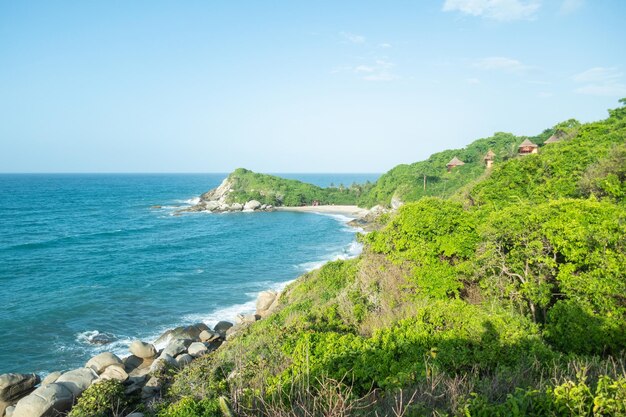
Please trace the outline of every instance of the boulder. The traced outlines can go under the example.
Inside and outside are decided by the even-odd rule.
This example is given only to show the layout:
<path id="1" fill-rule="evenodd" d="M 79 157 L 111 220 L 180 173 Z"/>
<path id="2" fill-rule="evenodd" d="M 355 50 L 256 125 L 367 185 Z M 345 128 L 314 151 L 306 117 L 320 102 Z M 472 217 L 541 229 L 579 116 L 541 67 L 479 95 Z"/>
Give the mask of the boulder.
<path id="1" fill-rule="evenodd" d="M 49 374 L 44 378 L 41 384 L 42 386 L 45 385 L 47 385 L 56 382 L 56 381 L 62 374 L 62 372 L 58 371 L 57 371 Z"/>
<path id="2" fill-rule="evenodd" d="M 207 353 L 208 352 L 208 348 L 204 343 L 200 342 L 193 342 L 188 348 L 188 354 L 192 356 L 193 357 L 199 357 Z"/>
<path id="3" fill-rule="evenodd" d="M 144 342 L 139 340 L 134 340 L 129 347 L 129 352 L 133 355 L 139 358 L 146 359 L 153 358 L 157 356 L 157 351 L 154 345 L 149 343 Z"/>
<path id="4" fill-rule="evenodd" d="M 100 376 L 100 380 L 105 380 L 114 379 L 123 382 L 127 380 L 129 376 L 122 365 L 118 364 L 113 365 L 109 366 L 102 372 Z"/>
<path id="5" fill-rule="evenodd" d="M 194 360 L 194 357 L 189 354 L 182 354 L 175 358 L 178 368 L 182 369 L 184 367 L 190 363 Z"/>
<path id="6" fill-rule="evenodd" d="M 193 325 L 187 326 L 181 326 L 167 331 L 158 338 L 155 343 L 157 345 L 166 344 L 169 340 L 176 339 L 190 339 L 194 341 L 198 340 L 199 334 L 204 330 L 209 330 L 208 326 L 203 323 L 198 323 Z"/>
<path id="7" fill-rule="evenodd" d="M 138 369 L 148 369 L 154 361 L 155 359 L 149 358 L 151 359 L 143 359 L 138 357 L 134 355 L 131 355 L 123 359 L 124 369 L 125 367 L 126 372 L 130 373 Z"/>
<path id="8" fill-rule="evenodd" d="M 219 338 L 220 337 L 218 333 L 208 330 L 204 330 L 200 333 L 199 337 L 200 341 L 205 342 L 210 342 L 215 340 Z"/>
<path id="9" fill-rule="evenodd" d="M 71 390 L 66 385 L 58 383 L 52 383 L 38 388 L 29 395 L 21 399 L 16 405 L 13 413 L 13 417 L 48 417 L 55 416 L 61 413 L 68 411 L 72 406 L 75 396 Z"/>
<path id="10" fill-rule="evenodd" d="M 58 378 L 54 384 L 50 384 L 49 386 L 56 384 L 62 385 L 69 389 L 75 397 L 77 397 L 92 384 L 93 381 L 98 378 L 98 374 L 91 368 L 80 368 L 64 373 Z"/>
<path id="11" fill-rule="evenodd" d="M 225 338 L 226 340 L 230 340 L 241 330 L 242 326 L 243 325 L 235 325 L 227 330 L 225 334 Z"/>
<path id="12" fill-rule="evenodd" d="M 233 203 L 230 207 L 232 211 L 239 211 L 243 210 L 244 206 L 242 204 L 238 203 Z"/>
<path id="13" fill-rule="evenodd" d="M 219 208 L 220 204 L 218 201 L 207 201 L 204 206 L 205 210 L 209 211 L 213 211 Z"/>
<path id="14" fill-rule="evenodd" d="M 216 332 L 222 336 L 225 335 L 226 331 L 230 328 L 233 327 L 233 323 L 226 321 L 220 321 L 215 325 L 214 330 L 214 332 Z"/>
<path id="15" fill-rule="evenodd" d="M 169 367 L 177 368 L 178 364 L 174 358 L 166 353 L 162 353 L 153 363 L 150 368 L 150 373 L 159 372 L 164 370 Z"/>
<path id="16" fill-rule="evenodd" d="M 259 209 L 262 205 L 259 201 L 255 200 L 251 200 L 251 201 L 246 202 L 243 208 L 243 210 L 248 211 L 253 211 Z"/>
<path id="17" fill-rule="evenodd" d="M 155 377 L 151 377 L 143 387 L 142 392 L 141 398 L 145 400 L 151 398 L 155 396 L 160 392 L 162 385 L 161 381 Z"/>
<path id="18" fill-rule="evenodd" d="M 261 318 L 259 315 L 253 314 L 237 314 L 237 319 L 240 324 L 250 324 L 255 322 Z"/>
<path id="19" fill-rule="evenodd" d="M 86 363 L 85 367 L 92 369 L 99 374 L 101 374 L 108 367 L 112 365 L 123 365 L 122 361 L 119 357 L 112 353 L 108 352 L 103 352 L 92 358 Z"/>
<path id="20" fill-rule="evenodd" d="M 12 417 L 14 414 L 15 406 L 8 406 L 4 411 L 4 416 L 7 417 Z"/>
<path id="21" fill-rule="evenodd" d="M 192 340 L 188 339 L 175 339 L 170 342 L 160 355 L 163 355 L 164 353 L 173 357 L 186 352 L 188 347 L 192 344 Z"/>
<path id="22" fill-rule="evenodd" d="M 258 295 L 256 303 L 256 310 L 257 314 L 261 315 L 269 310 L 271 306 L 278 297 L 278 293 L 276 291 L 269 290 L 263 291 Z"/>
<path id="23" fill-rule="evenodd" d="M 34 388 L 34 386 L 40 382 L 39 376 L 32 374 L 26 374 L 10 373 L 6 374 L 0 375 L 0 402 L 5 402 L 9 403 L 17 400 L 25 395 Z"/>

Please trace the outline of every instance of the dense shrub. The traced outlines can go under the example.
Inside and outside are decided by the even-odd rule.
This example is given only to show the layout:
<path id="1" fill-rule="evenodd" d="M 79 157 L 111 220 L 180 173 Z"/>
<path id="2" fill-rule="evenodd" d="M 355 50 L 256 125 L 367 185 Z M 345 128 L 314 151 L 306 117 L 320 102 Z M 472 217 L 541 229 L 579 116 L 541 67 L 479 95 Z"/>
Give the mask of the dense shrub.
<path id="1" fill-rule="evenodd" d="M 98 382 L 92 385 L 82 393 L 77 403 L 72 409 L 67 417 L 110 417 L 122 414 L 128 404 L 128 400 L 124 393 L 124 387 L 120 381 L 113 379 Z"/>
<path id="2" fill-rule="evenodd" d="M 220 412 L 219 401 L 216 399 L 202 399 L 198 400 L 191 397 L 183 397 L 182 399 L 168 405 L 158 412 L 158 417 L 222 417 L 222 413 Z"/>

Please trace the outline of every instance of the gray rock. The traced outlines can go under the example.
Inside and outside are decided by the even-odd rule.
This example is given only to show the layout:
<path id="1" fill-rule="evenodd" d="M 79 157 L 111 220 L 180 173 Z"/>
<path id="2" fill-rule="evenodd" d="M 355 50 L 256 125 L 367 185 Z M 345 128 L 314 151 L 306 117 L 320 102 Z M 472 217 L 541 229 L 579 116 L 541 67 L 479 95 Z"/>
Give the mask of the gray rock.
<path id="1" fill-rule="evenodd" d="M 8 406 L 4 411 L 4 416 L 7 417 L 12 417 L 14 414 L 15 406 Z"/>
<path id="2" fill-rule="evenodd" d="M 218 201 L 209 201 L 204 204 L 204 206 L 205 210 L 209 211 L 213 211 L 219 208 L 220 204 Z"/>
<path id="3" fill-rule="evenodd" d="M 58 378 L 54 384 L 50 384 L 49 386 L 56 384 L 62 385 L 69 389 L 75 397 L 77 397 L 92 384 L 93 381 L 98 378 L 98 374 L 91 368 L 80 368 L 64 373 Z"/>
<path id="4" fill-rule="evenodd" d="M 34 386 L 40 382 L 39 376 L 32 374 L 26 374 L 11 373 L 0 375 L 0 402 L 12 402 L 26 395 Z"/>
<path id="5" fill-rule="evenodd" d="M 123 365 L 122 361 L 119 357 L 114 354 L 110 352 L 103 352 L 92 358 L 86 363 L 85 367 L 93 369 L 96 373 L 100 374 L 108 367 L 112 365 Z"/>
<path id="6" fill-rule="evenodd" d="M 207 353 L 208 352 L 208 348 L 204 343 L 200 342 L 194 342 L 189 346 L 188 350 L 188 354 L 192 356 L 193 357 L 199 357 Z"/>
<path id="7" fill-rule="evenodd" d="M 214 332 L 216 332 L 220 334 L 220 335 L 224 335 L 229 328 L 233 327 L 233 323 L 226 321 L 221 321 L 216 324 L 214 328 Z"/>
<path id="8" fill-rule="evenodd" d="M 176 339 L 171 341 L 163 351 L 161 355 L 166 354 L 171 355 L 169 356 L 175 357 L 178 355 L 186 352 L 188 347 L 192 344 L 192 340 L 188 339 Z"/>
<path id="9" fill-rule="evenodd" d="M 178 364 L 174 358 L 166 353 L 162 353 L 153 363 L 150 368 L 150 373 L 158 372 L 164 370 L 169 367 L 177 368 Z"/>
<path id="10" fill-rule="evenodd" d="M 243 210 L 248 211 L 253 211 L 259 209 L 262 205 L 259 201 L 255 200 L 252 200 L 245 203 Z"/>
<path id="11" fill-rule="evenodd" d="M 189 354 L 182 354 L 175 358 L 175 359 L 177 363 L 177 367 L 181 369 L 186 366 L 194 360 L 194 357 Z M 200 342 L 195 342 L 198 343 Z"/>
<path id="12" fill-rule="evenodd" d="M 141 397 L 145 400 L 151 398 L 155 396 L 160 392 L 162 385 L 161 381 L 155 377 L 151 377 L 143 387 L 141 393 Z"/>
<path id="13" fill-rule="evenodd" d="M 134 340 L 129 347 L 129 352 L 133 355 L 139 358 L 146 359 L 153 358 L 157 356 L 157 351 L 154 345 L 149 343 L 144 342 L 139 340 Z"/>
<path id="14" fill-rule="evenodd" d="M 225 338 L 226 340 L 230 340 L 241 330 L 242 326 L 240 325 L 235 325 L 227 330 L 225 334 Z"/>
<path id="15" fill-rule="evenodd" d="M 208 326 L 203 323 L 198 323 L 193 325 L 187 326 L 181 326 L 167 331 L 163 334 L 156 340 L 155 344 L 160 345 L 168 342 L 173 339 L 190 339 L 194 341 L 198 340 L 199 334 L 204 330 L 209 330 Z"/>
<path id="16" fill-rule="evenodd" d="M 393 196 L 391 200 L 391 207 L 394 211 L 398 209 L 404 204 L 397 196 Z"/>
<path id="17" fill-rule="evenodd" d="M 242 204 L 238 203 L 233 203 L 230 207 L 231 210 L 234 211 L 239 211 L 243 210 L 244 206 Z"/>
<path id="18" fill-rule="evenodd" d="M 71 390 L 63 384 L 57 383 L 53 383 L 38 388 L 29 395 L 21 399 L 16 405 L 13 413 L 13 417 L 51 417 L 69 410 L 73 403 L 75 396 Z"/>
<path id="19" fill-rule="evenodd" d="M 237 316 L 237 320 L 238 320 L 240 324 L 250 324 L 255 322 L 261 318 L 260 315 L 252 314 L 238 314 Z"/>
<path id="20" fill-rule="evenodd" d="M 47 385 L 56 382 L 56 381 L 62 374 L 62 372 L 58 371 L 57 371 L 49 374 L 44 378 L 41 384 L 42 386 L 45 385 Z"/>
<path id="21" fill-rule="evenodd" d="M 118 364 L 108 366 L 100 376 L 100 380 L 105 380 L 114 379 L 123 382 L 127 380 L 129 376 L 122 365 Z"/>
<path id="22" fill-rule="evenodd" d="M 218 333 L 208 330 L 204 330 L 200 333 L 199 337 L 200 341 L 205 342 L 210 342 L 215 340 L 219 338 L 220 337 Z"/>
<path id="23" fill-rule="evenodd" d="M 276 291 L 268 290 L 267 291 L 263 291 L 258 295 L 256 303 L 256 310 L 257 314 L 262 315 L 269 310 L 272 305 L 279 295 Z"/>

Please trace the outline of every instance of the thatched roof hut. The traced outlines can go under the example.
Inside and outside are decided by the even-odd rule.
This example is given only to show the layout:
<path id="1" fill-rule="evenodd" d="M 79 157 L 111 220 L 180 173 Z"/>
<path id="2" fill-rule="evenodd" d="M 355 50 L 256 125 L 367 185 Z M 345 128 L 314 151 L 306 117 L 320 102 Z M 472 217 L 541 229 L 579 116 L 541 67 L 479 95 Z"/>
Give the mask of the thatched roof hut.
<path id="1" fill-rule="evenodd" d="M 518 151 L 520 155 L 534 154 L 538 152 L 538 145 L 534 144 L 534 143 L 527 139 L 526 139 L 518 146 Z"/>
<path id="2" fill-rule="evenodd" d="M 449 172 L 455 167 L 464 165 L 465 163 L 459 159 L 455 156 L 446 166 Z"/>
<path id="3" fill-rule="evenodd" d="M 490 168 L 493 164 L 496 155 L 490 148 L 486 154 L 483 159 L 487 167 Z"/>
<path id="4" fill-rule="evenodd" d="M 558 130 L 549 138 L 543 143 L 546 144 L 555 143 L 561 141 L 565 136 L 566 135 L 564 131 Z"/>

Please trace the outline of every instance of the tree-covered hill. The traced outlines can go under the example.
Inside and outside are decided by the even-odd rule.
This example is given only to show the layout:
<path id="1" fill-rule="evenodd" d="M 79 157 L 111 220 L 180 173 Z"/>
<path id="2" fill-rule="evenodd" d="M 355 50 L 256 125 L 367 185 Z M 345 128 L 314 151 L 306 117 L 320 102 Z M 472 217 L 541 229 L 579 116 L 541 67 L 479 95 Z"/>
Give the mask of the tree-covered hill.
<path id="1" fill-rule="evenodd" d="M 461 416 L 465 417 L 510 416 L 626 416 L 626 106 L 611 111 L 608 119 L 583 125 L 567 122 L 560 141 L 543 145 L 537 154 L 518 157 L 505 152 L 520 139 L 504 134 L 475 142 L 464 151 L 437 154 L 425 162 L 391 170 L 396 173 L 407 169 L 406 178 L 377 184 L 381 201 L 394 194 L 393 187 L 411 177 L 422 167 L 435 167 L 455 155 L 467 161 L 465 172 L 475 177 L 442 196 L 422 196 L 409 186 L 404 198 L 418 200 L 402 206 L 382 229 L 359 237 L 365 248 L 358 259 L 334 261 L 297 279 L 285 289 L 271 315 L 252 324 L 244 325 L 216 351 L 198 359 L 183 369 L 158 374 L 162 398 L 145 409 L 158 417 L 268 416 Z M 488 174 L 475 173 L 481 166 L 480 155 L 491 147 L 500 158 Z M 550 129 L 541 138 L 553 135 Z"/>

